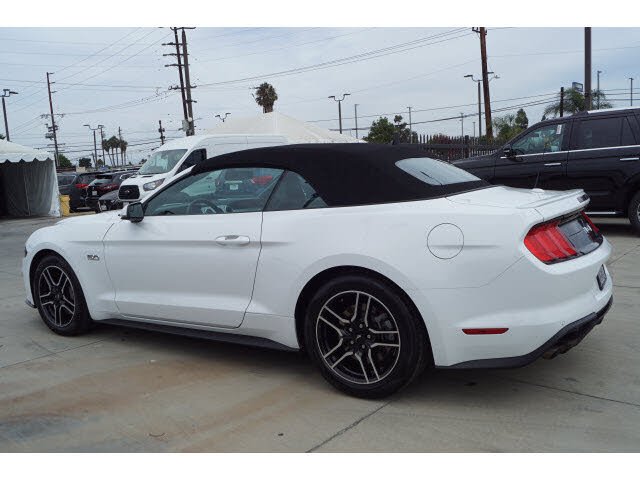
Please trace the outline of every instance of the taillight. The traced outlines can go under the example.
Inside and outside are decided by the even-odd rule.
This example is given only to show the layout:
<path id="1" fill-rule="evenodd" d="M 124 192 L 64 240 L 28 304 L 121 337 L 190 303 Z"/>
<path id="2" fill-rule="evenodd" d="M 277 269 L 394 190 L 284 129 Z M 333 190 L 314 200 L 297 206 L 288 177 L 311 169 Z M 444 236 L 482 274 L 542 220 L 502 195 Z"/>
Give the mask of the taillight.
<path id="1" fill-rule="evenodd" d="M 539 259 L 544 262 L 553 262 L 571 257 L 577 254 L 577 252 L 564 234 L 558 227 L 558 220 L 532 228 L 525 238 L 524 242 L 529 251 Z"/>
<path id="2" fill-rule="evenodd" d="M 75 185 L 77 186 L 75 187 L 82 189 L 80 188 L 84 188 L 88 186 L 88 183 L 80 183 Z"/>
<path id="3" fill-rule="evenodd" d="M 269 183 L 273 180 L 273 175 L 261 175 L 263 176 L 258 176 L 250 179 L 251 183 L 259 185 L 265 185 Z"/>
<path id="4" fill-rule="evenodd" d="M 583 217 L 584 217 L 592 228 L 596 233 L 599 232 L 599 229 L 597 228 L 586 214 L 585 212 L 582 212 Z"/>
<path id="5" fill-rule="evenodd" d="M 118 185 L 116 184 L 110 184 L 106 185 L 100 186 L 97 188 L 102 191 L 111 190 L 118 187 Z"/>

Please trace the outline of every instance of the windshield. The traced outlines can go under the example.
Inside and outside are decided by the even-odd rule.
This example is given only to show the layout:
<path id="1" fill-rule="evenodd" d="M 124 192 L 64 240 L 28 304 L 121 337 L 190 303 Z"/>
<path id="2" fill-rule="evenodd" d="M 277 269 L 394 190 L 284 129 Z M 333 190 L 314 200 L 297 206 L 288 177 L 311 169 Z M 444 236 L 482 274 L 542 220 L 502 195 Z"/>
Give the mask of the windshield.
<path id="1" fill-rule="evenodd" d="M 138 173 L 142 175 L 166 173 L 175 167 L 178 162 L 184 155 L 188 151 L 185 149 L 178 149 L 174 150 L 155 151 L 139 170 Z"/>
<path id="2" fill-rule="evenodd" d="M 424 157 L 420 158 L 411 158 L 397 161 L 395 165 L 414 177 L 430 185 L 438 186 L 469 182 L 479 181 L 479 178 L 464 170 L 442 161 Z"/>

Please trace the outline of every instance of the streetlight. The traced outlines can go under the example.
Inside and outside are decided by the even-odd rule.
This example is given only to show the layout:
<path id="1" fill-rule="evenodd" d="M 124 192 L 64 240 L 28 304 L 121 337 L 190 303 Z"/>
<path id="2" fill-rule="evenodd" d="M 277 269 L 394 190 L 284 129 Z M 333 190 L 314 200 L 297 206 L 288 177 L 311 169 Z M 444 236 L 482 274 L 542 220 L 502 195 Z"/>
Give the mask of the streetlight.
<path id="1" fill-rule="evenodd" d="M 327 98 L 334 99 L 334 101 L 338 102 L 339 114 L 339 131 L 341 135 L 342 133 L 342 126 L 341 107 L 341 103 L 346 97 L 350 95 L 350 93 L 344 93 L 341 99 L 337 99 L 336 96 L 330 96 Z"/>
<path id="2" fill-rule="evenodd" d="M 230 115 L 230 113 L 228 112 L 226 112 L 223 118 L 220 114 L 214 116 L 217 118 L 218 118 L 224 123 L 228 115 Z"/>
<path id="3" fill-rule="evenodd" d="M 633 77 L 629 77 L 630 83 L 630 105 L 633 106 L 633 82 L 634 78 Z"/>
<path id="4" fill-rule="evenodd" d="M 477 83 L 478 101 L 478 137 L 482 137 L 482 120 L 481 105 L 482 107 L 481 98 L 481 85 L 482 79 L 474 79 L 473 75 L 469 74 L 464 76 L 464 78 L 471 78 L 472 81 Z M 490 81 L 493 79 L 499 79 L 500 77 L 492 72 L 487 72 L 487 75 L 495 74 L 491 79 L 487 80 Z"/>
<path id="5" fill-rule="evenodd" d="M 82 126 L 86 126 L 93 132 L 94 148 L 95 165 L 97 169 L 98 163 L 97 149 L 96 138 L 96 130 L 101 130 L 105 127 L 103 125 L 99 125 L 95 128 L 92 128 L 89 124 L 85 124 Z"/>
<path id="6" fill-rule="evenodd" d="M 597 98 L 597 108 L 599 111 L 600 107 L 600 74 L 604 72 L 603 71 L 597 70 L 597 92 L 596 90 Z"/>
<path id="7" fill-rule="evenodd" d="M 2 103 L 4 119 L 6 136 L 6 141 L 10 141 L 9 131 L 7 117 L 5 101 L 5 98 L 7 98 L 13 94 L 18 94 L 18 92 L 13 91 L 9 89 L 3 89 L 3 94 L 1 95 L 2 99 Z"/>

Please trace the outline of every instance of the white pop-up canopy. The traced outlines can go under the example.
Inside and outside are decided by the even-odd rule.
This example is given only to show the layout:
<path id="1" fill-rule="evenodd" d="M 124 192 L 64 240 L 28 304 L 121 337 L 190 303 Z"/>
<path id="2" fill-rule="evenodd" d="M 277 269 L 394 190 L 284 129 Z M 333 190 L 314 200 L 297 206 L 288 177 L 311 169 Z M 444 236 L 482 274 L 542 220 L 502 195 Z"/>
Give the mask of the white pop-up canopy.
<path id="1" fill-rule="evenodd" d="M 272 112 L 249 117 L 228 118 L 225 122 L 212 129 L 205 132 L 207 134 L 276 134 L 285 136 L 291 144 L 302 143 L 359 143 L 357 139 L 284 115 L 278 112 Z"/>
<path id="2" fill-rule="evenodd" d="M 60 216 L 61 212 L 56 170 L 52 155 L 48 152 L 38 150 L 0 139 L 0 216 Z"/>

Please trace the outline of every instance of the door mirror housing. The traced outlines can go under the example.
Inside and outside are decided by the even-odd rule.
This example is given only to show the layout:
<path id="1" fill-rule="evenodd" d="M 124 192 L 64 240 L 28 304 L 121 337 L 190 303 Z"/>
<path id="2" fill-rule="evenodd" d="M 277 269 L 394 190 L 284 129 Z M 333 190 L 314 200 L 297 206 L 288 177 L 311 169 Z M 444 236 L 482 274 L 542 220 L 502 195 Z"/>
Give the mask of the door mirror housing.
<path id="1" fill-rule="evenodd" d="M 125 213 L 121 218 L 125 220 L 128 220 L 134 223 L 137 223 L 142 221 L 144 217 L 144 211 L 142 203 L 138 202 L 128 204 L 126 208 Z"/>
<path id="2" fill-rule="evenodd" d="M 503 148 L 503 154 L 507 157 L 513 157 L 515 156 L 515 152 L 512 149 L 510 145 L 505 145 Z"/>

